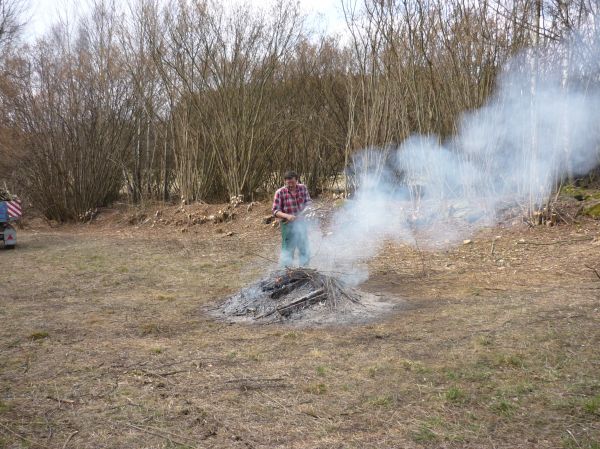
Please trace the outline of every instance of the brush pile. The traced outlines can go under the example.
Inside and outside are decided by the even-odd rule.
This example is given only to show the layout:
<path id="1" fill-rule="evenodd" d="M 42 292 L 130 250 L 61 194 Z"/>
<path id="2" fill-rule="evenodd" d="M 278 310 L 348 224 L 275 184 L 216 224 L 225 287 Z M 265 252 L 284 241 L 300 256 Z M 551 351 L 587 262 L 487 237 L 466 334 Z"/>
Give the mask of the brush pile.
<path id="1" fill-rule="evenodd" d="M 11 192 L 5 187 L 0 187 L 0 201 L 15 201 L 19 198 L 15 195 L 11 194 Z"/>
<path id="2" fill-rule="evenodd" d="M 292 320 L 301 320 L 327 322 L 336 322 L 340 316 L 365 318 L 370 315 L 369 311 L 370 307 L 363 301 L 366 294 L 355 289 L 349 287 L 339 280 L 333 277 L 308 268 L 296 268 L 276 271 L 266 278 L 247 287 L 225 300 L 218 309 L 218 315 L 233 321 L 254 321 L 264 323 L 278 322 Z"/>

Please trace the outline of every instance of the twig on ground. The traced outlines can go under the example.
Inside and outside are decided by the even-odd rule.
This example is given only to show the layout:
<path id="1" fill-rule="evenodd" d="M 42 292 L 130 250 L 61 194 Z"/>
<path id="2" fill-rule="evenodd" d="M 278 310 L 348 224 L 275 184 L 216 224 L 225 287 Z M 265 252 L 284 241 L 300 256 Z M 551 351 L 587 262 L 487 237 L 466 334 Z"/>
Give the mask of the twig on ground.
<path id="1" fill-rule="evenodd" d="M 264 396 L 275 404 L 279 406 L 281 408 L 286 412 L 291 414 L 294 413 L 289 407 L 275 399 L 270 396 L 262 391 L 259 391 L 260 394 Z"/>
<path id="2" fill-rule="evenodd" d="M 217 358 L 211 358 L 207 357 L 205 358 L 199 358 L 187 359 L 179 360 L 163 364 L 156 366 L 157 369 L 169 367 L 185 363 L 189 363 L 191 364 L 195 362 L 199 362 L 203 363 L 208 362 L 215 362 L 220 360 Z M 184 372 L 188 370 L 183 370 L 180 372 Z"/>
<path id="3" fill-rule="evenodd" d="M 77 401 L 72 400 L 59 398 L 48 395 L 47 398 L 55 401 L 59 403 L 64 403 L 73 404 Z"/>
<path id="4" fill-rule="evenodd" d="M 600 272 L 596 269 L 586 264 L 585 267 L 591 270 L 595 273 L 599 280 L 600 278 Z"/>
<path id="5" fill-rule="evenodd" d="M 63 449 L 65 449 L 70 441 L 75 435 L 79 433 L 79 431 L 75 431 L 69 435 L 62 448 Z"/>
<path id="6" fill-rule="evenodd" d="M 195 443 L 196 441 L 185 436 L 172 433 L 163 429 L 158 429 L 150 426 L 146 426 L 142 427 L 129 423 L 121 422 L 112 422 L 114 423 L 123 425 L 148 434 L 160 437 L 167 440 L 172 443 L 183 445 L 188 445 L 190 442 Z M 177 440 L 171 437 L 177 438 Z"/>
<path id="7" fill-rule="evenodd" d="M 284 378 L 236 378 L 234 379 L 226 380 L 225 383 L 250 382 L 279 382 L 284 380 Z"/>
<path id="8" fill-rule="evenodd" d="M 590 241 L 594 239 L 594 237 L 586 237 L 582 238 L 579 238 L 566 240 L 562 240 L 551 242 L 538 242 L 522 241 L 518 241 L 517 244 L 524 245 L 547 246 L 555 245 L 560 244 L 573 243 L 586 241 Z"/>
<path id="9" fill-rule="evenodd" d="M 138 407 L 141 407 L 141 405 L 137 403 L 136 403 L 131 399 L 129 397 L 125 397 L 125 398 L 130 405 Z"/>
<path id="10" fill-rule="evenodd" d="M 571 437 L 577 445 L 577 447 L 581 448 L 581 446 L 573 434 L 568 428 L 567 431 L 567 432 Z"/>
<path id="11" fill-rule="evenodd" d="M 20 434 L 14 431 L 8 427 L 1 423 L 0 422 L 0 427 L 1 427 L 10 433 L 16 436 L 20 439 L 26 442 L 35 447 L 41 447 L 46 449 L 50 449 L 49 447 L 35 441 L 27 438 Z"/>
<path id="12" fill-rule="evenodd" d="M 144 374 L 151 376 L 162 378 L 166 380 L 165 377 L 169 376 L 189 371 L 190 370 L 176 370 L 168 372 L 160 373 L 147 370 L 143 369 L 138 370 L 140 371 Z"/>

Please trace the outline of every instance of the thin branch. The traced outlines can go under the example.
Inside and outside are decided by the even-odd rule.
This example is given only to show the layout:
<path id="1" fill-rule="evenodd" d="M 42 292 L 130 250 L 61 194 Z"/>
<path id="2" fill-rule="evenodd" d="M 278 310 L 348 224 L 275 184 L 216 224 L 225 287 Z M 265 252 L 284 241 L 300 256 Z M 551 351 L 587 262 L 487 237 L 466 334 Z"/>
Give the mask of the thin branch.
<path id="1" fill-rule="evenodd" d="M 1 423 L 0 422 L 0 427 L 4 428 L 5 430 L 21 439 L 22 440 L 34 446 L 41 447 L 46 449 L 50 449 L 49 447 L 35 441 L 29 439 L 18 433 Z"/>
<path id="2" fill-rule="evenodd" d="M 600 272 L 596 269 L 586 264 L 585 267 L 591 270 L 595 273 L 599 280 L 600 280 Z"/>
<path id="3" fill-rule="evenodd" d="M 172 443 L 186 445 L 190 442 L 196 443 L 193 439 L 167 431 L 162 429 L 158 429 L 150 426 L 141 427 L 133 424 L 122 422 L 113 422 L 116 424 L 120 424 L 132 428 L 141 432 L 160 437 L 165 439 Z M 172 438 L 173 437 L 179 439 L 179 441 Z"/>
<path id="4" fill-rule="evenodd" d="M 79 431 L 75 431 L 69 435 L 62 448 L 63 449 L 65 449 L 70 441 L 75 435 L 79 433 Z"/>
<path id="5" fill-rule="evenodd" d="M 560 244 L 576 243 L 579 242 L 590 241 L 594 239 L 594 237 L 585 237 L 583 238 L 566 240 L 562 240 L 551 242 L 538 242 L 522 241 L 518 241 L 517 244 L 524 245 L 547 246 L 555 245 Z"/>

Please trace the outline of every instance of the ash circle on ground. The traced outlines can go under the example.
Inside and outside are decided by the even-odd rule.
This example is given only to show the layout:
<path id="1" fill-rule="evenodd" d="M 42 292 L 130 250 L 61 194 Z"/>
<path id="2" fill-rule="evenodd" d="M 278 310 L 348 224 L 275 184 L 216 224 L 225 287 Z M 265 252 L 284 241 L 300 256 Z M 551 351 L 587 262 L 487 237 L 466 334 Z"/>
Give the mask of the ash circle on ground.
<path id="1" fill-rule="evenodd" d="M 393 309 L 396 305 L 384 300 L 376 294 L 364 292 L 358 289 L 350 287 L 335 277 L 307 268 L 288 268 L 273 272 L 264 278 L 242 289 L 235 294 L 227 298 L 212 312 L 213 316 L 233 323 L 262 324 L 284 323 L 300 325 L 337 325 L 358 324 L 372 321 Z"/>

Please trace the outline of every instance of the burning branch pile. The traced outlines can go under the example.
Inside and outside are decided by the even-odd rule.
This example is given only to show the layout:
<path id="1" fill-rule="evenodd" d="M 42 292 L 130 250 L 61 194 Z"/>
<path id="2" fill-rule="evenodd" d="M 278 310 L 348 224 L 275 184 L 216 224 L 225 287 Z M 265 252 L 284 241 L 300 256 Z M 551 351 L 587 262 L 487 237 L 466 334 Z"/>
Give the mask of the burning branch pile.
<path id="1" fill-rule="evenodd" d="M 339 280 L 333 277 L 308 268 L 296 268 L 277 271 L 266 278 L 241 290 L 236 294 L 226 299 L 224 303 L 218 309 L 221 315 L 236 321 L 248 320 L 262 322 L 275 322 L 285 320 L 305 318 L 309 315 L 320 315 L 321 317 L 344 314 L 352 314 L 356 315 L 358 311 L 366 312 L 366 306 L 362 304 L 363 293 L 347 286 Z"/>

